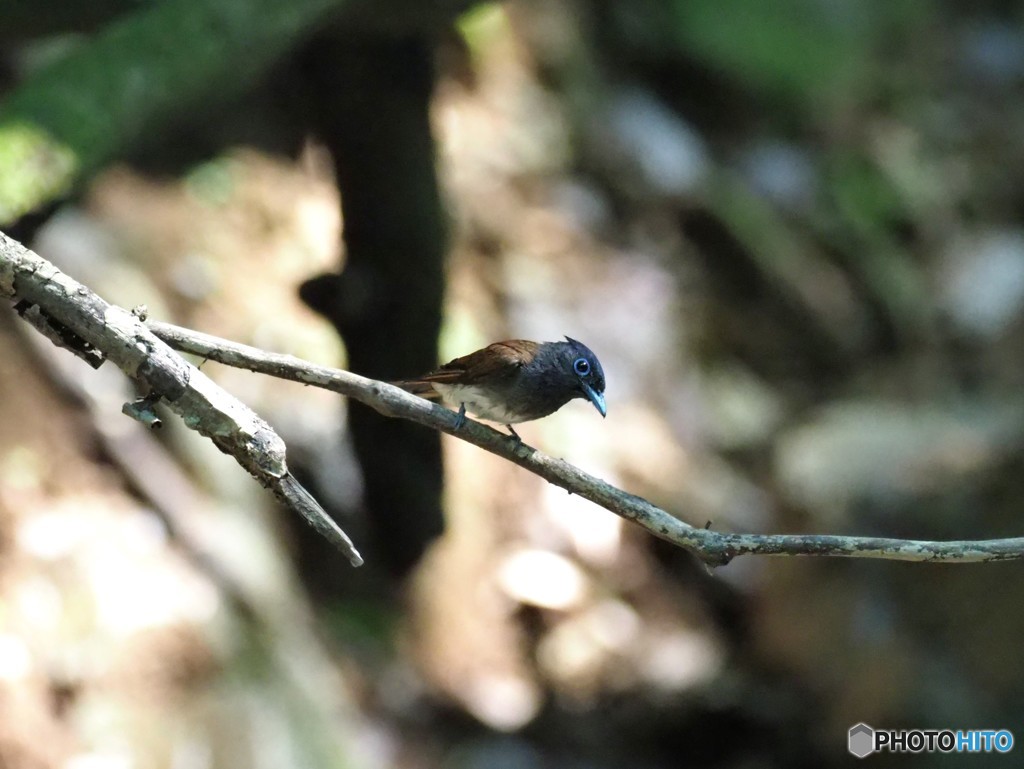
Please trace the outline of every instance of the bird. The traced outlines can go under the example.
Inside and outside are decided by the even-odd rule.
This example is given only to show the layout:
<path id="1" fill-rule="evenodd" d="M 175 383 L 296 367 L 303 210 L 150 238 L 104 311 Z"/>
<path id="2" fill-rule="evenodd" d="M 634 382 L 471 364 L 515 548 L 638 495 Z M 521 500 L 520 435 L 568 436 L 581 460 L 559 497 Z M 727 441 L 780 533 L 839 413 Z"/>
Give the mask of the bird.
<path id="1" fill-rule="evenodd" d="M 500 341 L 451 361 L 417 379 L 397 381 L 390 383 L 423 397 L 439 399 L 459 409 L 456 430 L 463 425 L 467 411 L 480 418 L 505 425 L 516 440 L 521 440 L 512 425 L 543 418 L 555 412 L 571 400 L 578 398 L 588 400 L 604 418 L 606 414 L 604 371 L 597 357 L 586 345 L 566 336 L 564 341 L 540 343 L 521 339 Z"/>

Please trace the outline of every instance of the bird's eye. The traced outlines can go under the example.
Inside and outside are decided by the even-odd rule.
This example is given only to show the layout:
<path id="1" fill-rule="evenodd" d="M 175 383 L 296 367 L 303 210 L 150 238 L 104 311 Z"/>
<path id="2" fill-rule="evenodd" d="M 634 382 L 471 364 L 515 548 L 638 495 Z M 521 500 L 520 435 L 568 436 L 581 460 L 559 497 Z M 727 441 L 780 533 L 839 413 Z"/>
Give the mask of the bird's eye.
<path id="1" fill-rule="evenodd" d="M 575 360 L 573 364 L 573 368 L 576 374 L 580 376 L 585 376 L 589 374 L 591 369 L 589 361 L 585 358 L 582 357 Z"/>

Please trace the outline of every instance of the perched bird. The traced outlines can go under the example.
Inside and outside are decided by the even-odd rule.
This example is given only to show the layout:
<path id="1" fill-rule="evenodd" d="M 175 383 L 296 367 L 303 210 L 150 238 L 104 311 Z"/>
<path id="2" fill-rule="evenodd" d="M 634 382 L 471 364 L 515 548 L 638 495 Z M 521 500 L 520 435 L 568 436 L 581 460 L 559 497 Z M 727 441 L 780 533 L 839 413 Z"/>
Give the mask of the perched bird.
<path id="1" fill-rule="evenodd" d="M 427 398 L 439 397 L 450 405 L 459 405 L 460 427 L 467 411 L 483 419 L 505 424 L 515 438 L 520 438 L 511 425 L 538 419 L 550 415 L 574 398 L 588 399 L 602 416 L 606 416 L 604 371 L 595 354 L 580 342 L 566 336 L 566 341 L 541 343 L 525 340 L 512 340 L 497 342 L 467 355 L 455 359 L 418 379 L 394 382 L 397 386 Z"/>

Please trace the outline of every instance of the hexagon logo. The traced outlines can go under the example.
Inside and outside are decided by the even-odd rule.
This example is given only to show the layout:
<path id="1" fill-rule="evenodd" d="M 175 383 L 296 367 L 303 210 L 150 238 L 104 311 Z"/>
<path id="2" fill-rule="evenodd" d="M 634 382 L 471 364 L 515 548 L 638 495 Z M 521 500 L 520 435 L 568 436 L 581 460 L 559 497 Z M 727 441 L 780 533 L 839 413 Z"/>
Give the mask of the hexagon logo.
<path id="1" fill-rule="evenodd" d="M 856 757 L 863 758 L 874 752 L 873 728 L 863 723 L 859 723 L 849 729 L 848 736 L 848 751 Z"/>

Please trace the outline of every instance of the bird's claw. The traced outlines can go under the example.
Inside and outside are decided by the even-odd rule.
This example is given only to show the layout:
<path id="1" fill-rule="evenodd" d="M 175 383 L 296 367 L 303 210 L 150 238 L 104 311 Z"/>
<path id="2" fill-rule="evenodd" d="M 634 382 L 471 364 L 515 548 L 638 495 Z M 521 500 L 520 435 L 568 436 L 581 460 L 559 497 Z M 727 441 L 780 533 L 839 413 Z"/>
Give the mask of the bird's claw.
<path id="1" fill-rule="evenodd" d="M 462 403 L 457 414 L 455 423 L 454 428 L 457 431 L 462 428 L 466 421 L 466 410 L 465 403 Z"/>

